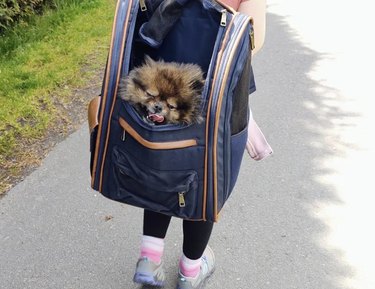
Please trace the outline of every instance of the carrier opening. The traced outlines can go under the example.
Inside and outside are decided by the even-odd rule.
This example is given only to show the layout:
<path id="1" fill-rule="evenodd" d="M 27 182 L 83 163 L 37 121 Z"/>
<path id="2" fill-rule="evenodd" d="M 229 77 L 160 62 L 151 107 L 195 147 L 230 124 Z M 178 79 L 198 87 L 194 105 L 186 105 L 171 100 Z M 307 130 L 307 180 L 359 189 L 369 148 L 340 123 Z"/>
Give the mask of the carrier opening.
<path id="1" fill-rule="evenodd" d="M 159 0 L 154 2 L 155 8 L 150 5 L 146 11 L 139 10 L 135 26 L 133 44 L 129 66 L 129 71 L 135 67 L 142 65 L 144 63 L 145 55 L 149 55 L 153 60 L 162 60 L 166 62 L 189 63 L 196 64 L 200 66 L 206 76 L 208 71 L 221 21 L 221 14 L 215 9 L 203 9 L 201 1 L 189 1 L 185 5 L 184 9 L 182 9 L 181 14 L 168 33 L 159 47 L 153 47 L 147 44 L 140 36 L 139 32 L 142 25 L 150 20 L 154 9 L 156 11 Z M 168 22 L 168 19 L 164 19 L 163 22 Z"/>
<path id="2" fill-rule="evenodd" d="M 184 65 L 195 65 L 201 72 L 200 77 L 193 78 L 191 88 L 198 91 L 199 100 L 196 101 L 195 108 L 190 110 L 184 109 L 183 113 L 185 117 L 179 116 L 174 123 L 170 122 L 166 123 L 163 118 L 153 112 L 147 112 L 145 117 L 144 112 L 125 103 L 127 110 L 133 110 L 133 115 L 137 119 L 158 127 L 168 125 L 188 126 L 194 123 L 199 123 L 203 121 L 202 108 L 206 102 L 208 87 L 207 79 L 209 80 L 211 71 L 210 70 L 211 59 L 216 58 L 215 45 L 220 40 L 219 33 L 219 29 L 222 24 L 222 15 L 215 6 L 209 7 L 203 7 L 203 2 L 199 1 L 188 1 L 184 6 L 180 6 L 180 15 L 176 16 L 176 7 L 172 7 L 171 11 L 165 9 L 167 13 L 162 15 L 164 7 L 161 6 L 168 1 L 166 1 L 160 4 L 161 1 L 146 1 L 147 9 L 143 11 L 139 9 L 136 18 L 129 61 L 123 64 L 129 66 L 128 74 L 131 74 L 134 69 L 145 65 L 148 57 L 155 61 L 163 60 L 166 64 L 172 62 Z M 195 68 L 180 70 L 181 78 L 186 80 L 186 76 L 194 70 Z M 167 107 L 184 106 L 188 103 L 177 103 L 172 100 L 167 103 Z M 161 31 L 163 26 L 169 26 L 168 31 Z M 154 91 L 149 88 L 148 95 L 153 96 Z M 169 78 L 177 78 L 176 73 L 172 73 Z M 178 1 L 171 1 L 172 5 L 177 5 Z M 155 15 L 161 19 L 155 20 Z M 141 75 L 145 75 L 143 69 Z M 153 28 L 152 25 L 158 25 Z M 126 83 L 123 87 L 127 87 Z"/>

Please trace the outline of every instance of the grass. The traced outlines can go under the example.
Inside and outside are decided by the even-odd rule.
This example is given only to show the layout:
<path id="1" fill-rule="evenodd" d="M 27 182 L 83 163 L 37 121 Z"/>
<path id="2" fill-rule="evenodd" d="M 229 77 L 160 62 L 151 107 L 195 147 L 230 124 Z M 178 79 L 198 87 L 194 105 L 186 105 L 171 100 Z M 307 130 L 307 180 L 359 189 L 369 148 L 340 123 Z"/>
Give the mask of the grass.
<path id="1" fill-rule="evenodd" d="M 26 144 L 42 140 L 49 128 L 58 121 L 59 115 L 58 111 L 59 107 L 74 102 L 72 95 L 73 89 L 86 85 L 88 81 L 98 69 L 104 69 L 105 59 L 108 52 L 109 41 L 114 11 L 114 2 L 109 0 L 83 0 L 73 1 L 54 10 L 46 11 L 43 16 L 30 18 L 28 23 L 21 23 L 0 37 L 0 172 L 15 173 L 19 170 L 15 161 L 19 152 L 24 152 Z M 7 176 L 0 176 L 0 193 L 2 190 L 1 179 Z"/>

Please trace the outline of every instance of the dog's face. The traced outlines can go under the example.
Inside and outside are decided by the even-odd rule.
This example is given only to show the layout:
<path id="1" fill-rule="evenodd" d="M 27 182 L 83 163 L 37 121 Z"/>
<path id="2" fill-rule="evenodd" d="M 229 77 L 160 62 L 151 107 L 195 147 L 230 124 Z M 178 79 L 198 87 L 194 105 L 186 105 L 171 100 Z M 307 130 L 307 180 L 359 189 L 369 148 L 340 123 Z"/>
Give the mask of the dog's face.
<path id="1" fill-rule="evenodd" d="M 172 124 L 184 123 L 189 124 L 201 121 L 200 111 L 201 95 L 204 83 L 203 74 L 198 65 L 186 64 L 168 63 L 160 61 L 154 61 L 147 56 L 145 64 L 132 70 L 128 76 L 121 82 L 119 93 L 120 97 L 128 101 L 137 107 L 138 112 L 141 111 L 148 120 L 157 124 L 174 123 Z"/>

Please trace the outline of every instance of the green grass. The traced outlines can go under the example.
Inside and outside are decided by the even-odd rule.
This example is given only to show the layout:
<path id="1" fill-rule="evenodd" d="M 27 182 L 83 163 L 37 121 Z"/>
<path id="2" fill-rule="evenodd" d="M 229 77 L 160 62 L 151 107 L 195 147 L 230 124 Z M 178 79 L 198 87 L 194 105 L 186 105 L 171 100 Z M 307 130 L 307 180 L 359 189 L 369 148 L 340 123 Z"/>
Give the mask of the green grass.
<path id="1" fill-rule="evenodd" d="M 67 108 L 78 107 L 75 111 L 83 111 L 82 104 L 85 97 L 76 96 L 75 91 L 84 91 L 94 80 L 96 85 L 98 71 L 102 73 L 108 51 L 115 4 L 114 0 L 55 0 L 56 9 L 44 11 L 43 16 L 35 16 L 28 18 L 26 22 L 20 22 L 0 37 L 0 197 L 29 167 L 34 166 L 38 163 L 43 153 L 43 143 L 51 134 L 64 132 L 66 128 L 70 126 Z"/>
<path id="2" fill-rule="evenodd" d="M 0 38 L 0 162 L 12 157 L 17 149 L 17 143 L 32 139 L 41 138 L 50 125 L 55 121 L 56 103 L 64 103 L 71 101 L 70 93 L 72 89 L 81 86 L 92 76 L 90 72 L 103 67 L 108 50 L 111 27 L 114 11 L 114 0 L 82 0 L 80 1 L 72 1 L 56 10 L 47 10 L 43 16 L 30 18 L 28 23 L 20 23 Z M 86 73 L 81 72 L 84 67 Z"/>

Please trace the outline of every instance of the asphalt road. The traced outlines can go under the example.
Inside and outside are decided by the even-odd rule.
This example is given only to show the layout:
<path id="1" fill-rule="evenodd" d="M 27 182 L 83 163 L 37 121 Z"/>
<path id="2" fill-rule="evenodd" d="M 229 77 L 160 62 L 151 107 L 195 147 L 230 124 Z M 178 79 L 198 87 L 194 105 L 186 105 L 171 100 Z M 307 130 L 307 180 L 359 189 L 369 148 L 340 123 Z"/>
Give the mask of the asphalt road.
<path id="1" fill-rule="evenodd" d="M 346 19 L 345 14 L 333 19 L 331 14 L 326 12 L 313 17 L 314 5 L 327 4 L 321 0 L 306 4 L 295 1 L 269 1 L 267 37 L 265 47 L 254 60 L 258 91 L 252 95 L 251 102 L 255 118 L 267 137 L 275 152 L 272 157 L 257 163 L 245 154 L 238 182 L 234 192 L 222 212 L 220 221 L 215 225 L 210 244 L 216 253 L 217 269 L 205 288 L 257 289 L 375 289 L 373 237 L 370 233 L 374 215 L 372 206 L 374 187 L 371 176 L 374 157 L 373 142 L 367 137 L 374 120 L 370 113 L 367 90 L 356 78 L 356 72 L 345 57 L 351 48 L 340 45 L 345 42 L 347 35 L 343 32 L 333 35 L 327 24 L 332 23 L 349 31 L 341 20 Z M 90 188 L 88 141 L 87 124 L 56 146 L 41 166 L 0 200 L 0 289 L 52 288 L 77 289 L 141 288 L 131 282 L 138 253 L 142 222 L 142 210 L 108 200 Z M 175 286 L 177 262 L 181 251 L 181 223 L 178 219 L 172 221 L 166 242 L 165 262 L 168 281 L 166 288 L 171 289 Z M 355 94 L 348 82 L 354 83 L 361 93 Z M 357 59 L 364 59 L 360 52 L 356 54 Z M 346 5 L 348 15 L 353 11 Z M 331 1 L 328 9 L 334 10 Z M 364 169 L 365 162 L 371 169 Z M 353 68 L 349 77 L 347 70 Z"/>

